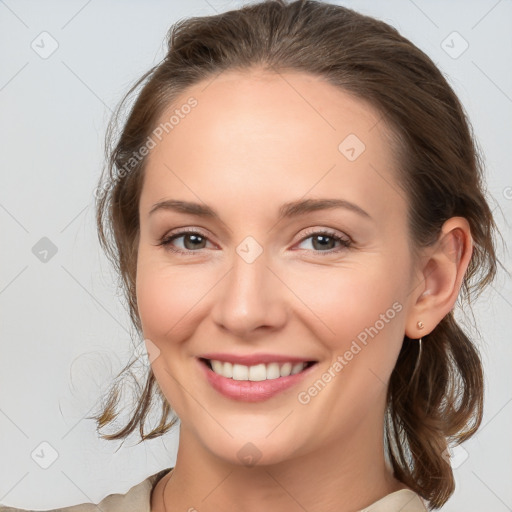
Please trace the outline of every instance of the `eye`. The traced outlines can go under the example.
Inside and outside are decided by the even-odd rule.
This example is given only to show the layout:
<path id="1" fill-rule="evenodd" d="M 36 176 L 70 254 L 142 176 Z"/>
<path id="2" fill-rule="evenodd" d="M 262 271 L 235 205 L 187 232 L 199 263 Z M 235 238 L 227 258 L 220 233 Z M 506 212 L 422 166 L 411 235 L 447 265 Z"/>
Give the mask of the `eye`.
<path id="1" fill-rule="evenodd" d="M 320 252 L 326 254 L 330 254 L 339 252 L 350 247 L 353 242 L 347 237 L 342 237 L 331 231 L 327 230 L 317 231 L 308 233 L 308 235 L 299 242 L 302 244 L 307 241 L 311 240 L 310 244 L 314 252 Z M 333 246 L 337 243 L 339 244 L 338 249 L 334 249 Z"/>
<path id="2" fill-rule="evenodd" d="M 197 231 L 186 230 L 166 236 L 156 245 L 163 246 L 167 249 L 177 253 L 188 254 L 195 252 L 199 249 L 203 249 L 208 237 Z M 174 247 L 173 242 L 182 238 L 183 248 Z"/>
<path id="3" fill-rule="evenodd" d="M 163 246 L 168 250 L 178 253 L 189 255 L 204 248 L 209 239 L 199 231 L 187 230 L 183 230 L 166 236 L 156 245 Z M 350 247 L 353 242 L 347 237 L 343 237 L 338 235 L 334 232 L 327 230 L 321 231 L 313 231 L 301 240 L 301 244 L 311 239 L 311 245 L 313 252 L 317 252 L 327 254 L 337 253 Z M 183 248 L 174 246 L 175 241 L 182 239 Z M 337 250 L 332 246 L 336 244 L 339 244 Z"/>

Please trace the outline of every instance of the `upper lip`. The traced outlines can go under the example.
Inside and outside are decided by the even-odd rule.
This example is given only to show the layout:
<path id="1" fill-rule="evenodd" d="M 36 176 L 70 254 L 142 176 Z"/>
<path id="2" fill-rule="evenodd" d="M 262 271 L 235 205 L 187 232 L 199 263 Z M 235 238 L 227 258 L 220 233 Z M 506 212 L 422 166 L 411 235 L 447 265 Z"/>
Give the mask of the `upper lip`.
<path id="1" fill-rule="evenodd" d="M 259 364 L 267 364 L 275 362 L 280 363 L 290 362 L 292 363 L 307 362 L 314 361 L 313 359 L 286 355 L 272 354 L 264 353 L 260 354 L 240 355 L 224 353 L 209 353 L 198 356 L 200 358 L 225 362 L 229 362 L 235 364 L 239 364 L 247 366 L 251 366 Z"/>

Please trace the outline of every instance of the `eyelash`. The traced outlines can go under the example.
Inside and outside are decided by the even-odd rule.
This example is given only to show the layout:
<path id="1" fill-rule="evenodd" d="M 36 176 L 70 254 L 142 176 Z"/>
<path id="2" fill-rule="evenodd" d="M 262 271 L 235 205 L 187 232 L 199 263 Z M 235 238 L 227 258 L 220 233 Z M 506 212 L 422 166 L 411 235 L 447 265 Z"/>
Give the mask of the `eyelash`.
<path id="1" fill-rule="evenodd" d="M 309 231 L 299 242 L 299 244 L 315 235 L 321 235 L 330 237 L 336 242 L 340 242 L 341 247 L 336 250 L 332 249 L 324 251 L 311 251 L 323 255 L 329 255 L 336 254 L 346 249 L 350 248 L 353 243 L 351 239 L 341 237 L 334 232 L 329 230 L 323 230 L 321 231 Z M 195 251 L 191 250 L 185 250 L 179 249 L 171 245 L 174 240 L 188 234 L 193 235 L 198 235 L 203 238 L 208 239 L 204 234 L 199 231 L 189 230 L 184 230 L 165 236 L 156 246 L 164 246 L 165 249 L 179 254 L 190 255 L 201 250 L 200 249 Z"/>

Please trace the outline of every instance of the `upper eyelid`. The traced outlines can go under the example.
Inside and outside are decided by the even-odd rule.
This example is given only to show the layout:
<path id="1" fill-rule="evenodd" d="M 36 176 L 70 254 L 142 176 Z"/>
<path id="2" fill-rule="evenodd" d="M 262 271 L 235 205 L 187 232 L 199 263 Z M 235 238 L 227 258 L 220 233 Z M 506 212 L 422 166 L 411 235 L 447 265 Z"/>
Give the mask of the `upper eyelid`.
<path id="1" fill-rule="evenodd" d="M 177 228 L 163 236 L 161 240 L 166 240 L 172 238 L 176 239 L 190 234 L 198 234 L 203 237 L 207 239 L 211 243 L 213 243 L 210 236 L 202 231 L 200 228 L 196 228 Z"/>
<path id="2" fill-rule="evenodd" d="M 345 233 L 340 233 L 333 228 L 319 227 L 314 227 L 312 228 L 308 228 L 307 230 L 296 243 L 301 243 L 316 234 L 327 234 L 327 236 L 337 237 L 345 241 L 350 244 L 354 244 L 352 237 Z M 192 227 L 188 228 L 177 228 L 162 237 L 162 241 L 180 238 L 189 234 L 197 234 L 207 239 L 207 241 L 216 245 L 210 238 L 210 236 L 203 232 L 201 228 Z M 190 251 L 194 253 L 198 251 Z"/>

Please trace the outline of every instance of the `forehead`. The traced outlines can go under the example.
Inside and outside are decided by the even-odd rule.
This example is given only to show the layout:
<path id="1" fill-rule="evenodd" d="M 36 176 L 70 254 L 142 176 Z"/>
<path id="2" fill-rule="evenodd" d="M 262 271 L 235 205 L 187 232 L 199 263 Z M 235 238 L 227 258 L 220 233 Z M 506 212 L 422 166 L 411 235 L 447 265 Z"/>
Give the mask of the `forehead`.
<path id="1" fill-rule="evenodd" d="M 281 144 L 288 142 L 294 143 L 299 136 L 307 137 L 312 143 L 323 138 L 327 144 L 335 143 L 349 131 L 370 142 L 386 132 L 381 114 L 369 103 L 319 77 L 310 74 L 294 72 L 275 73 L 258 69 L 242 72 L 225 72 L 212 79 L 203 81 L 190 87 L 178 97 L 161 116 L 159 123 L 163 124 L 193 96 L 198 103 L 188 114 L 181 116 L 179 122 L 172 130 L 175 144 L 191 140 L 189 127 L 205 142 L 219 145 L 230 141 L 229 136 L 276 140 Z M 278 128 L 286 128 L 287 132 L 281 133 Z M 373 130 L 378 124 L 380 129 Z"/>
<path id="2" fill-rule="evenodd" d="M 379 111 L 366 102 L 316 76 L 293 72 L 274 73 L 258 70 L 247 72 L 229 72 L 191 86 L 163 113 L 158 122 L 163 126 L 173 116 L 179 120 L 161 138 L 148 156 L 142 201 L 157 201 L 173 193 L 195 200 L 203 194 L 224 192 L 224 197 L 236 196 L 242 205 L 263 200 L 283 202 L 283 194 L 290 201 L 306 195 L 322 195 L 333 190 L 349 194 L 356 200 L 366 196 L 365 203 L 378 199 L 380 186 L 390 188 L 396 169 L 395 155 L 390 145 L 389 131 Z M 190 97 L 196 101 L 194 108 L 182 108 L 190 103 Z"/>

